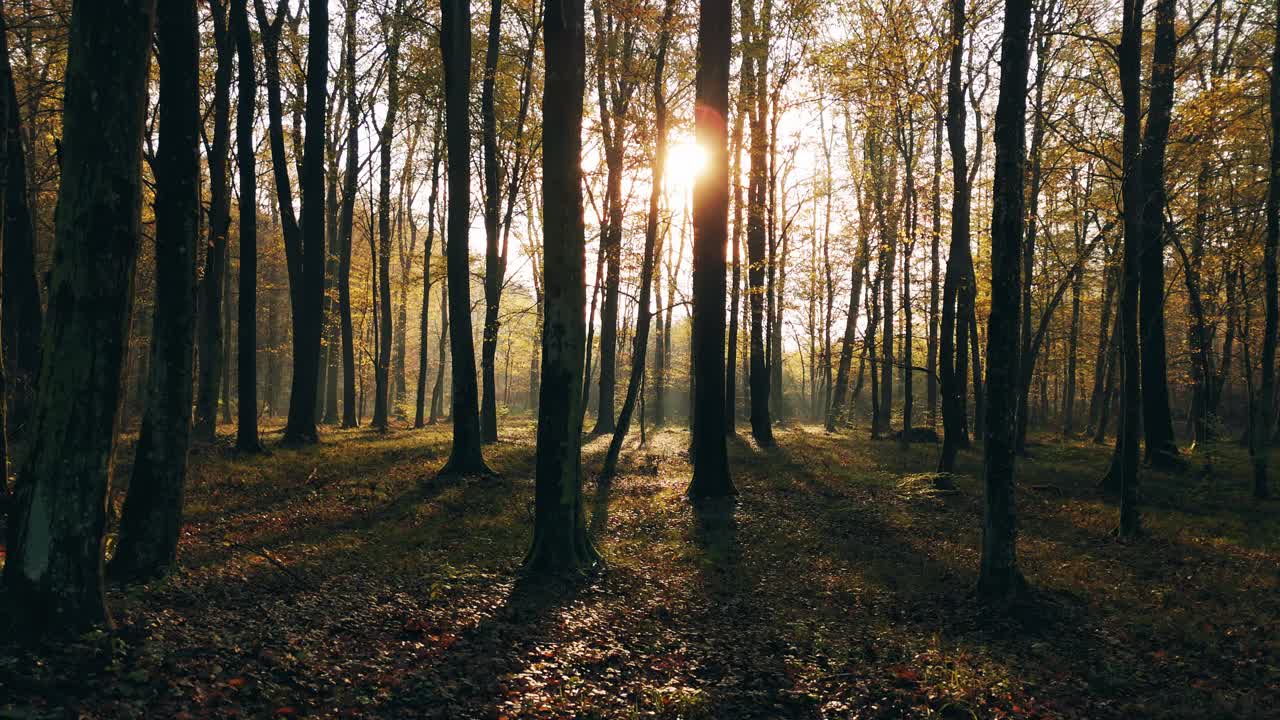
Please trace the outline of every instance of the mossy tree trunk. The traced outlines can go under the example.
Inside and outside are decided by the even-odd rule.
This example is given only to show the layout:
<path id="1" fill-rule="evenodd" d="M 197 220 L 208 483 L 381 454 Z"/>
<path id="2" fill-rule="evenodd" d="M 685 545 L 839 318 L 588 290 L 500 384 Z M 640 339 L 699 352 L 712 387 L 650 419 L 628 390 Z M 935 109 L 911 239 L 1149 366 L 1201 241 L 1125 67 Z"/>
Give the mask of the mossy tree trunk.
<path id="1" fill-rule="evenodd" d="M 62 175 L 57 204 L 54 260 L 50 275 L 49 312 L 42 339 L 43 355 L 28 449 L 18 475 L 5 574 L 16 626 L 38 635 L 81 632 L 96 624 L 110 622 L 103 592 L 103 542 L 131 310 L 141 222 L 141 144 L 155 0 L 102 0 L 75 4 L 69 28 L 62 144 Z"/>

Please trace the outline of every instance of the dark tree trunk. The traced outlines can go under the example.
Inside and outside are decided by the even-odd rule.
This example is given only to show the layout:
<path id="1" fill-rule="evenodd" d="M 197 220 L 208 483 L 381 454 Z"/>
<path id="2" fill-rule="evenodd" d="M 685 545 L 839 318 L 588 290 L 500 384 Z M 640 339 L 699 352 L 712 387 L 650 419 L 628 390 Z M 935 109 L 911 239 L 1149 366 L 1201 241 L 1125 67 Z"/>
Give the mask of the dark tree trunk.
<path id="1" fill-rule="evenodd" d="M 18 99 L 7 48 L 0 60 L 0 101 L 4 106 L 4 136 L 0 150 L 6 158 L 3 170 L 3 226 L 0 230 L 3 238 L 3 249 L 0 264 L 3 268 L 3 291 L 0 295 L 2 322 L 3 361 L 7 374 L 6 392 L 2 397 L 11 400 L 13 413 L 7 419 L 10 430 L 20 433 L 28 419 L 40 364 L 40 343 L 43 321 L 35 261 L 35 229 L 28 200 L 26 155 L 23 150 Z M 0 11 L 0 34 L 7 32 L 5 19 Z"/>
<path id="2" fill-rule="evenodd" d="M 601 481 L 611 479 L 616 475 L 617 461 L 642 389 L 652 316 L 651 298 L 657 259 L 660 202 L 666 157 L 666 133 L 667 115 L 664 85 L 664 74 L 670 25 L 675 8 L 675 0 L 665 0 L 659 35 L 653 80 L 655 139 L 651 187 L 646 225 L 644 255 L 642 261 L 639 297 L 629 380 L 626 393 L 608 449 L 600 476 Z"/>
<path id="3" fill-rule="evenodd" d="M 307 93 L 305 111 L 306 130 L 299 176 L 301 195 L 301 228 L 299 306 L 295 306 L 294 369 L 289 412 L 284 438 L 286 443 L 307 444 L 318 442 L 316 427 L 317 378 L 323 320 L 322 305 L 324 290 L 325 241 L 324 232 L 324 160 L 328 63 L 328 6 L 322 2 L 309 7 L 309 32 L 307 52 Z"/>
<path id="4" fill-rule="evenodd" d="M 1177 467 L 1178 449 L 1174 439 L 1168 386 L 1164 313 L 1165 291 L 1164 275 L 1165 213 L 1164 164 L 1174 97 L 1176 42 L 1175 18 L 1176 8 L 1174 0 L 1158 0 L 1155 12 L 1155 28 L 1147 119 L 1141 154 L 1142 207 L 1141 211 L 1140 322 L 1142 427 L 1145 438 L 1145 460 L 1153 466 L 1165 468 Z"/>
<path id="5" fill-rule="evenodd" d="M 231 23 L 238 51 L 237 155 L 239 164 L 239 239 L 240 253 L 238 315 L 238 403 L 236 448 L 242 452 L 256 452 L 261 450 L 258 431 L 256 310 L 257 306 L 257 183 L 254 135 L 254 121 L 257 89 L 254 57 L 246 6 L 247 0 L 232 0 Z"/>
<path id="6" fill-rule="evenodd" d="M 159 112 L 160 116 L 159 148 L 153 166 L 155 175 L 156 291 L 146 407 L 122 516 L 116 551 L 109 568 L 111 576 L 123 580 L 142 580 L 164 575 L 174 566 L 180 529 L 191 424 L 193 341 L 192 328 L 196 313 L 196 264 L 199 229 L 199 43 L 196 7 L 180 3 L 161 3 L 157 11 L 156 36 L 160 70 Z M 232 23 L 244 13 L 242 5 L 232 7 Z"/>
<path id="7" fill-rule="evenodd" d="M 582 504 L 581 413 L 580 409 L 585 326 L 585 241 L 582 228 L 581 129 L 585 83 L 584 0 L 550 0 L 545 4 L 544 33 L 545 69 L 542 191 L 544 206 L 543 250 L 544 328 L 542 335 L 542 381 L 537 438 L 534 523 L 534 539 L 524 562 L 528 571 L 539 573 L 578 572 L 597 564 L 600 559 L 587 534 Z"/>
<path id="8" fill-rule="evenodd" d="M 1032 351 L 1033 278 L 1036 246 L 1038 238 L 1040 197 L 1043 181 L 1043 154 L 1045 130 L 1044 92 L 1045 78 L 1049 70 L 1050 38 L 1046 24 L 1047 2 L 1037 6 L 1034 18 L 1034 42 L 1037 61 L 1037 68 L 1033 92 L 1033 127 L 1029 154 L 1030 174 L 1025 244 L 1022 252 L 1021 325 L 1021 340 L 1016 417 L 1015 453 L 1022 455 L 1026 453 L 1026 438 L 1029 422 L 1029 396 L 1038 353 Z"/>
<path id="9" fill-rule="evenodd" d="M 442 21 L 440 37 L 444 70 L 448 181 L 448 223 L 447 266 L 452 366 L 452 413 L 453 433 L 450 457 L 441 471 L 441 475 L 472 475 L 492 473 L 482 457 L 475 360 L 472 331 L 469 270 L 470 146 L 469 94 L 471 69 L 470 0 L 442 0 Z"/>
<path id="10" fill-rule="evenodd" d="M 1270 427 L 1274 416 L 1275 388 L 1275 364 L 1278 322 L 1280 322 L 1280 308 L 1277 304 L 1277 247 L 1280 243 L 1280 6 L 1275 10 L 1274 27 L 1276 33 L 1273 47 L 1269 95 L 1271 138 L 1268 191 L 1266 203 L 1266 231 L 1264 248 L 1265 314 L 1261 386 L 1261 396 L 1258 413 L 1254 421 L 1253 441 L 1251 446 L 1254 470 L 1254 496 L 1260 500 L 1270 496 L 1267 478 L 1271 439 Z"/>
<path id="11" fill-rule="evenodd" d="M 449 313 L 447 267 L 445 277 L 440 278 L 440 330 L 437 343 L 437 366 L 435 379 L 433 385 L 428 424 L 433 426 L 443 414 L 444 383 L 448 358 L 448 348 L 447 341 L 450 329 L 448 315 Z M 447 236 L 441 235 L 441 259 L 447 266 Z"/>
<path id="12" fill-rule="evenodd" d="M 926 410 L 930 429 L 936 429 L 938 421 L 938 347 L 941 264 L 940 256 L 941 236 L 941 204 L 942 150 L 945 115 L 941 108 L 944 89 L 943 69 L 945 65 L 940 61 L 935 91 L 939 104 L 933 135 L 933 170 L 931 190 L 932 231 L 930 241 L 929 298 L 929 320 L 926 356 Z"/>
<path id="13" fill-rule="evenodd" d="M 61 157 L 62 171 L 55 222 L 55 261 L 51 271 L 49 311 L 42 338 L 43 356 L 27 451 L 19 471 L 8 534 L 5 579 L 15 626 L 33 635 L 77 634 L 110 620 L 103 593 L 103 557 L 107 507 L 133 296 L 133 281 L 139 244 L 142 188 L 141 150 L 154 4 L 153 0 L 105 0 L 74 5 L 69 28 Z"/>
<path id="14" fill-rule="evenodd" d="M 692 500 L 736 494 L 728 469 L 724 388 L 725 363 L 726 257 L 729 201 L 728 122 L 732 16 L 730 0 L 701 0 L 699 14 L 695 112 L 697 142 L 708 153 L 707 165 L 695 180 L 693 191 L 693 296 L 691 354 L 693 372 L 692 479 L 687 492 Z"/>
<path id="15" fill-rule="evenodd" d="M 937 470 L 948 474 L 954 471 L 957 452 L 968 444 L 966 433 L 965 362 L 965 282 L 969 253 L 970 205 L 966 142 L 966 111 L 962 81 L 962 68 L 966 20 L 965 0 L 951 0 L 951 52 L 949 61 L 946 120 L 947 135 L 952 159 L 953 192 L 950 247 L 944 276 L 940 325 L 938 374 L 944 435 Z"/>
<path id="16" fill-rule="evenodd" d="M 849 307 L 843 337 L 843 341 L 832 401 L 828 409 L 825 421 L 826 431 L 834 432 L 843 418 L 851 368 L 853 350 L 856 337 L 860 297 L 862 293 L 862 279 L 869 260 L 869 247 L 868 238 L 865 233 L 860 233 L 852 272 Z"/>
<path id="17" fill-rule="evenodd" d="M 337 287 L 343 374 L 343 416 L 341 427 L 352 428 L 358 425 L 356 398 L 356 375 L 350 283 L 354 221 L 354 208 L 359 169 L 359 133 L 360 121 L 356 90 L 356 20 L 357 0 L 346 0 L 346 55 L 344 59 L 348 121 L 345 166 L 339 224 L 339 251 Z"/>
<path id="18" fill-rule="evenodd" d="M 748 286 L 750 312 L 750 371 L 749 376 L 750 398 L 750 419 L 754 440 L 761 446 L 772 446 L 774 442 L 770 412 L 770 375 L 765 356 L 764 312 L 766 249 L 765 207 L 767 184 L 767 166 L 768 138 L 766 120 L 768 107 L 767 90 L 767 48 L 762 42 L 762 35 L 767 33 L 767 29 L 756 27 L 749 42 L 744 40 L 745 47 L 742 75 L 744 88 L 749 88 L 749 101 L 754 107 L 750 117 L 750 166 L 747 209 Z M 755 28 L 753 4 L 754 0 L 742 0 L 742 29 Z"/>
<path id="19" fill-rule="evenodd" d="M 400 6 L 398 1 L 392 13 L 390 35 L 387 41 L 387 77 L 386 114 L 380 130 L 380 143 L 379 192 L 377 206 L 378 223 L 377 290 L 382 311 L 379 317 L 377 350 L 375 366 L 375 394 L 372 427 L 384 432 L 388 429 L 390 397 L 389 378 L 393 340 L 392 303 L 390 268 L 392 238 L 391 223 L 391 153 L 399 104 L 399 58 L 401 31 Z"/>
<path id="20" fill-rule="evenodd" d="M 495 366 L 499 325 L 500 297 L 505 271 L 505 264 L 499 250 L 499 219 L 501 208 L 497 128 L 495 105 L 495 89 L 501 34 L 502 0 L 491 0 L 481 99 L 481 106 L 484 183 L 484 201 L 483 216 L 486 239 L 486 258 L 484 284 L 485 308 L 485 323 L 482 336 L 481 369 L 482 378 L 481 433 L 484 442 L 496 442 L 498 438 Z"/>
<path id="21" fill-rule="evenodd" d="M 431 280 L 431 255 L 434 243 L 441 157 L 442 125 L 442 111 L 438 110 L 435 117 L 432 144 L 430 193 L 428 201 L 428 223 L 423 258 L 423 297 L 420 329 L 419 370 L 416 397 L 415 428 L 424 428 L 426 409 L 426 389 L 428 378 L 428 339 L 430 308 Z"/>
<path id="22" fill-rule="evenodd" d="M 982 548 L 978 591 L 986 603 L 1004 605 L 1018 598 L 1025 584 L 1016 562 L 1016 517 L 1014 495 L 1017 389 L 1019 365 L 1019 313 L 1024 215 L 1025 116 L 1031 12 L 1031 0 L 1009 0 L 1006 4 L 1002 39 L 1000 93 L 994 124 L 995 167 L 991 248 L 992 287 L 987 339 L 987 387 L 983 469 L 985 496 Z"/>
<path id="23" fill-rule="evenodd" d="M 1077 367 L 1079 332 L 1082 315 L 1083 269 L 1082 264 L 1072 269 L 1071 278 L 1072 309 L 1068 340 L 1067 357 L 1062 418 L 1063 437 L 1068 438 L 1074 433 L 1075 402 L 1077 391 Z M 1084 256 L 1084 237 L 1087 227 L 1081 203 L 1073 203 L 1073 209 L 1076 213 L 1074 236 L 1074 244 L 1077 257 Z"/>
<path id="24" fill-rule="evenodd" d="M 208 442 L 215 440 L 219 396 L 224 361 L 223 348 L 224 277 L 227 271 L 227 238 L 230 222 L 230 189 L 228 181 L 228 160 L 230 153 L 230 88 L 234 55 L 234 46 L 227 23 L 226 0 L 211 0 L 209 4 L 213 21 L 213 34 L 217 60 L 214 76 L 213 135 L 209 151 L 210 199 L 208 219 L 208 237 L 203 277 L 200 281 L 197 336 L 198 378 L 193 432 L 196 439 Z"/>
<path id="25" fill-rule="evenodd" d="M 1112 323 L 1112 307 L 1114 303 L 1116 274 L 1111 267 L 1113 251 L 1108 251 L 1103 269 L 1104 283 L 1098 330 L 1098 337 L 1094 362 L 1094 375 L 1090 397 L 1089 422 L 1086 430 L 1086 435 L 1094 435 L 1101 420 L 1104 394 L 1106 388 L 1108 359 L 1114 338 L 1109 333 Z"/>
<path id="26" fill-rule="evenodd" d="M 1143 0 L 1125 0 L 1118 56 L 1123 109 L 1123 131 L 1122 135 L 1124 231 L 1123 267 L 1120 283 L 1119 322 L 1121 335 L 1120 354 L 1123 364 L 1121 375 L 1121 415 L 1112 468 L 1106 484 L 1121 494 L 1121 505 L 1119 535 L 1124 538 L 1134 535 L 1141 529 L 1137 500 L 1139 423 L 1141 418 L 1138 310 L 1142 241 L 1142 207 L 1144 191 L 1141 174 L 1141 59 Z"/>
<path id="27" fill-rule="evenodd" d="M 747 94 L 740 77 L 739 86 L 739 99 L 735 114 L 731 148 L 732 158 L 731 179 L 733 198 L 733 232 L 730 240 L 732 252 L 730 303 L 725 382 L 726 404 L 726 434 L 736 436 L 737 403 L 737 369 L 741 300 L 741 250 L 743 223 L 743 196 L 741 178 L 741 162 L 745 117 L 750 112 Z M 746 55 L 743 51 L 744 64 Z"/>

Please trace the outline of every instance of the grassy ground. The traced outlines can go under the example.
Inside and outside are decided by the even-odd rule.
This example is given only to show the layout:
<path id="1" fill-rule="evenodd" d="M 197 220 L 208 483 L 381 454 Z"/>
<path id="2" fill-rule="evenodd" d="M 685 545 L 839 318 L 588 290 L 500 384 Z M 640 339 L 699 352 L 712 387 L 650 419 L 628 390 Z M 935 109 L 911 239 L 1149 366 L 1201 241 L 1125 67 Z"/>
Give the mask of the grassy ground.
<path id="1" fill-rule="evenodd" d="M 694 511 L 682 496 L 689 474 L 684 431 L 664 431 L 624 457 L 623 477 L 608 487 L 585 486 L 591 528 L 610 567 L 582 583 L 550 585 L 518 580 L 516 570 L 531 533 L 533 427 L 513 419 L 488 456 L 500 479 L 443 485 L 431 481 L 447 450 L 447 430 L 332 431 L 320 447 L 245 458 L 217 446 L 194 452 L 180 573 L 150 586 L 109 592 L 121 631 L 38 652 L 0 645 L 0 718 L 252 717 L 629 718 L 906 717 L 1275 718 L 1280 698 L 1280 506 L 1249 500 L 1243 454 L 1227 449 L 1208 478 L 1199 472 L 1144 477 L 1146 538 L 1126 546 L 1109 537 L 1117 511 L 1094 487 L 1109 453 L 1084 444 L 1036 446 L 1019 467 L 1020 559 L 1038 601 L 1012 618 L 985 614 L 972 599 L 981 516 L 978 454 L 964 453 L 956 493 L 941 493 L 914 475 L 931 469 L 935 448 L 863 440 L 797 425 L 778 433 L 779 448 L 764 452 L 741 440 L 730 441 L 739 500 Z M 587 469 L 598 469 L 606 445 L 600 438 L 588 445 Z"/>

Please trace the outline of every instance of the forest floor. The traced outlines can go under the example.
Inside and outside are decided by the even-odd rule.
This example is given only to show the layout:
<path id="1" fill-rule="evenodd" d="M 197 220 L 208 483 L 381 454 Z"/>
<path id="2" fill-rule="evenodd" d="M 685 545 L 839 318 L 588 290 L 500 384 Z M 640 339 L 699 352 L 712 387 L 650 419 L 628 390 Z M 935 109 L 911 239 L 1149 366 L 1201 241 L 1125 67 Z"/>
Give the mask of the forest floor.
<path id="1" fill-rule="evenodd" d="M 1110 451 L 1083 443 L 1037 445 L 1019 466 L 1020 562 L 1035 592 L 1033 603 L 1010 616 L 985 613 L 973 598 L 981 520 L 980 454 L 964 452 L 955 493 L 940 492 L 917 474 L 931 470 L 937 448 L 827 434 L 813 425 L 780 430 L 777 449 L 763 451 L 741 438 L 730 443 L 738 500 L 693 510 L 683 495 L 689 476 L 684 430 L 651 434 L 647 447 L 624 454 L 623 477 L 608 486 L 585 483 L 588 522 L 609 567 L 578 584 L 521 580 L 517 569 L 531 535 L 533 425 L 512 417 L 487 455 L 499 478 L 441 484 L 432 478 L 449 448 L 447 428 L 329 431 L 319 447 L 245 458 L 220 445 L 194 450 L 178 573 L 152 585 L 108 592 L 119 630 L 38 651 L 0 644 L 0 718 L 428 717 L 433 718 L 796 718 L 1275 717 L 1280 707 L 1280 504 L 1249 500 L 1243 452 L 1225 448 L 1210 476 L 1197 456 L 1186 474 L 1144 476 L 1145 538 L 1122 545 L 1110 536 L 1117 510 L 1095 487 Z M 606 439 L 588 444 L 586 470 L 599 470 Z M 128 448 L 118 474 L 127 479 Z"/>

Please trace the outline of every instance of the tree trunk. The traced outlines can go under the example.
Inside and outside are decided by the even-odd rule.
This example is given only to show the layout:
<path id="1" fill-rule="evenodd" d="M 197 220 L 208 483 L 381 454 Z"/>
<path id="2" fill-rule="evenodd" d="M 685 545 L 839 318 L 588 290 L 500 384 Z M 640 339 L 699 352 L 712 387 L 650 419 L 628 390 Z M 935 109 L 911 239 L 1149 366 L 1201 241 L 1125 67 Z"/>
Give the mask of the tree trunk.
<path id="1" fill-rule="evenodd" d="M 398 1 L 396 8 L 392 11 L 390 35 L 387 41 L 387 79 L 386 114 L 380 130 L 380 143 L 379 193 L 377 205 L 378 223 L 378 248 L 376 268 L 378 297 L 382 310 L 379 320 L 379 330 L 375 366 L 375 394 L 372 427 L 384 432 L 388 429 L 390 397 L 389 378 L 393 340 L 392 301 L 390 278 L 391 238 L 390 197 L 391 152 L 399 103 L 399 54 L 401 33 Z"/>
<path id="2" fill-rule="evenodd" d="M 1164 278 L 1165 212 L 1164 165 L 1174 96 L 1176 44 L 1175 16 L 1176 8 L 1174 0 L 1158 0 L 1155 12 L 1155 28 L 1147 119 L 1141 154 L 1142 205 L 1141 209 L 1140 326 L 1142 427 L 1145 438 L 1145 462 L 1157 467 L 1172 468 L 1178 466 L 1178 452 L 1173 433 L 1168 384 L 1164 314 L 1165 290 Z"/>
<path id="3" fill-rule="evenodd" d="M 354 208 L 359 169 L 359 136 L 360 120 L 356 89 L 356 12 L 359 0 L 346 0 L 346 55 L 344 59 L 348 121 L 345 167 L 339 225 L 338 299 L 343 375 L 343 417 L 341 427 L 352 428 L 358 425 L 356 397 L 356 374 L 350 284 L 354 222 Z"/>
<path id="4" fill-rule="evenodd" d="M 156 180 L 155 213 L 155 306 L 145 410 L 122 516 L 116 551 L 109 568 L 111 577 L 123 580 L 145 580 L 166 574 L 175 563 L 180 528 L 191 425 L 193 342 L 192 328 L 196 313 L 196 269 L 200 206 L 199 189 L 199 39 L 196 6 L 162 2 L 157 12 L 156 35 L 160 69 L 159 113 L 160 119 L 159 147 L 153 166 Z M 235 4 L 231 11 L 233 25 L 244 17 L 243 5 Z"/>
<path id="5" fill-rule="evenodd" d="M 254 57 L 246 6 L 247 0 L 232 0 L 231 23 L 238 51 L 237 155 L 239 166 L 239 242 L 240 252 L 238 314 L 238 396 L 237 433 L 236 448 L 242 452 L 257 452 L 261 450 L 258 431 L 257 360 L 257 188 L 255 145 L 253 136 L 257 88 Z"/>
<path id="6" fill-rule="evenodd" d="M 944 88 L 944 64 L 939 61 L 935 92 L 940 106 L 935 119 L 933 138 L 933 169 L 931 189 L 932 231 L 930 239 L 929 298 L 929 320 L 926 356 L 926 411 L 930 429 L 936 429 L 938 422 L 938 347 L 941 262 L 940 257 L 941 235 L 941 206 L 942 150 L 945 115 L 941 107 Z"/>
<path id="7" fill-rule="evenodd" d="M 730 178 L 733 196 L 733 232 L 730 240 L 732 252 L 730 304 L 727 350 L 725 391 L 726 401 L 726 433 L 731 436 L 736 435 L 737 405 L 737 368 L 741 299 L 741 250 L 743 223 L 743 196 L 741 178 L 742 148 L 745 118 L 750 111 L 744 80 L 740 77 L 737 109 L 735 113 L 731 144 L 732 164 Z M 745 65 L 746 52 L 744 48 L 742 52 Z"/>
<path id="8" fill-rule="evenodd" d="M 193 434 L 197 440 L 212 442 L 216 435 L 218 403 L 224 358 L 223 349 L 224 276 L 227 271 L 227 236 L 230 223 L 230 189 L 228 181 L 228 160 L 230 153 L 230 89 L 234 49 L 226 16 L 226 0 L 211 0 L 209 4 L 213 22 L 213 34 L 217 60 L 214 76 L 213 135 L 208 160 L 210 181 L 209 230 L 203 276 L 200 282 L 197 338 L 199 365 Z"/>
<path id="9" fill-rule="evenodd" d="M 37 280 L 35 260 L 35 230 L 28 198 L 26 155 L 23 150 L 19 103 L 7 49 L 0 60 L 0 101 L 4 106 L 4 136 L 0 150 L 4 153 L 3 226 L 0 231 L 4 243 L 0 264 L 3 269 L 3 291 L 0 295 L 0 324 L 3 328 L 4 368 L 8 371 L 5 398 L 11 398 L 13 413 L 7 418 L 10 431 L 21 432 L 29 417 L 40 366 L 40 343 L 43 321 L 40 292 Z M 6 22 L 0 10 L 0 33 L 7 32 Z"/>
<path id="10" fill-rule="evenodd" d="M 600 476 L 601 481 L 613 478 L 616 474 L 617 461 L 641 390 L 644 376 L 652 313 L 650 307 L 657 255 L 659 211 L 666 157 L 666 129 L 667 117 L 663 75 L 665 67 L 669 30 L 675 7 L 674 0 L 665 0 L 659 35 L 653 81 L 655 142 L 649 203 L 641 271 L 640 288 L 630 374 L 626 393 L 608 449 Z"/>
<path id="11" fill-rule="evenodd" d="M 1137 505 L 1139 423 L 1141 417 L 1138 309 L 1142 243 L 1142 205 L 1144 198 L 1141 161 L 1141 58 L 1143 0 L 1125 0 L 1118 57 L 1123 106 L 1123 131 L 1122 135 L 1124 232 L 1123 268 L 1120 284 L 1119 318 L 1121 335 L 1120 352 L 1123 363 L 1121 378 L 1121 419 L 1108 486 L 1121 494 L 1121 504 L 1119 536 L 1132 537 L 1139 531 L 1140 520 Z"/>
<path id="12" fill-rule="evenodd" d="M 309 7 L 305 120 L 306 128 L 299 177 L 301 204 L 298 304 L 295 308 L 294 367 L 288 418 L 283 441 L 293 444 L 309 444 L 318 442 L 316 426 L 317 378 L 323 320 L 322 305 L 324 290 L 325 241 L 324 232 L 324 150 L 325 146 L 329 16 L 327 4 L 318 3 Z"/>
<path id="13" fill-rule="evenodd" d="M 452 413 L 453 433 L 450 457 L 441 471 L 441 475 L 487 475 L 492 473 L 482 457 L 475 360 L 471 315 L 469 254 L 470 148 L 469 94 L 471 67 L 470 0 L 442 0 L 441 46 L 444 66 L 446 127 L 448 159 L 448 221 L 447 266 L 452 366 Z"/>
<path id="14" fill-rule="evenodd" d="M 423 296 L 420 329 L 419 370 L 415 405 L 416 409 L 414 427 L 423 428 L 425 423 L 426 388 L 428 375 L 428 339 L 430 310 L 431 274 L 430 260 L 434 242 L 436 223 L 437 202 L 439 190 L 439 172 L 441 157 L 441 139 L 442 115 L 438 110 L 433 127 L 430 192 L 428 203 L 428 222 L 423 259 Z"/>
<path id="15" fill-rule="evenodd" d="M 536 573 L 579 572 L 599 563 L 599 557 L 587 533 L 582 505 L 581 414 L 580 409 L 585 326 L 585 242 L 582 223 L 581 128 L 585 82 L 585 29 L 583 0 L 550 0 L 545 4 L 544 43 L 546 76 L 543 99 L 544 117 L 542 141 L 543 240 L 545 306 L 542 339 L 542 384 L 537 435 L 533 544 L 525 558 L 525 568 Z"/>
<path id="16" fill-rule="evenodd" d="M 8 534 L 5 579 L 15 626 L 34 636 L 77 635 L 98 624 L 111 624 L 103 593 L 104 534 L 133 297 L 133 284 L 141 227 L 141 149 L 154 5 L 151 0 L 105 1 L 75 4 L 69 26 L 62 142 L 62 171 L 55 222 L 55 261 L 51 271 L 49 312 L 42 336 L 43 357 L 28 446 L 19 471 Z"/>
<path id="17" fill-rule="evenodd" d="M 485 324 L 483 328 L 481 364 L 482 382 L 481 431 L 483 442 L 496 442 L 498 438 L 496 401 L 495 366 L 499 321 L 500 297 L 505 269 L 499 250 L 499 218 L 501 207 L 497 129 L 494 97 L 501 33 L 502 0 L 491 0 L 481 100 L 484 176 L 483 216 L 486 240 L 486 256 L 484 285 L 485 307 Z"/>
<path id="18" fill-rule="evenodd" d="M 1280 8 L 1276 8 L 1274 21 L 1275 39 L 1273 47 L 1269 94 L 1271 138 L 1268 191 L 1266 203 L 1266 232 L 1264 248 L 1265 319 L 1259 411 L 1254 424 L 1252 450 L 1254 471 L 1254 497 L 1260 499 L 1269 498 L 1268 471 L 1271 437 L 1270 429 L 1274 411 L 1277 326 L 1280 321 L 1280 308 L 1277 304 L 1277 247 L 1280 243 Z"/>
<path id="19" fill-rule="evenodd" d="M 978 592 L 986 604 L 1007 605 L 1021 596 L 1025 583 L 1016 563 L 1016 517 L 1014 495 L 1017 389 L 1019 365 L 1018 305 L 1020 296 L 1024 210 L 1025 113 L 1031 12 L 1031 0 L 1010 0 L 1005 5 L 1004 30 L 1002 39 L 1000 93 L 994 124 L 995 166 L 991 247 L 991 311 L 988 324 L 986 422 L 984 440 L 984 520 Z"/>
<path id="20" fill-rule="evenodd" d="M 768 447 L 774 444 L 770 411 L 770 378 L 765 356 L 764 318 L 765 270 L 767 264 L 765 214 L 768 140 L 766 122 L 768 108 L 767 93 L 768 64 L 767 47 L 761 40 L 769 33 L 767 27 L 756 28 L 753 6 L 754 0 L 742 0 L 742 29 L 752 28 L 751 39 L 743 43 L 748 49 L 744 54 L 742 74 L 744 87 L 749 89 L 751 102 L 754 106 L 750 119 L 750 166 L 747 208 L 748 290 L 750 310 L 750 419 L 753 437 L 759 445 Z"/>
<path id="21" fill-rule="evenodd" d="M 695 110 L 697 143 L 708 153 L 707 165 L 695 180 L 693 191 L 693 295 L 691 357 L 693 370 L 692 479 L 687 491 L 692 500 L 736 494 L 729 472 L 727 455 L 724 386 L 725 364 L 726 250 L 728 239 L 729 182 L 727 153 L 732 12 L 730 0 L 701 0 L 699 18 Z"/>

